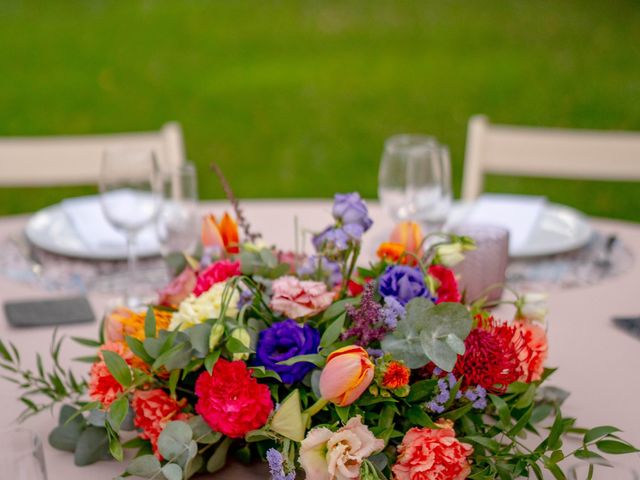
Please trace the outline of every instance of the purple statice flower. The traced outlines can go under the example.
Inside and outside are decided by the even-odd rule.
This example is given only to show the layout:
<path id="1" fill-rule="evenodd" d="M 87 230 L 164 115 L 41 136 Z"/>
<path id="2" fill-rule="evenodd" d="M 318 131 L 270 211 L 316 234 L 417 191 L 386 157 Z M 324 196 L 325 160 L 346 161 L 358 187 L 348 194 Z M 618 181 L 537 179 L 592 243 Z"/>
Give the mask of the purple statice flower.
<path id="1" fill-rule="evenodd" d="M 393 297 L 404 307 L 412 298 L 421 297 L 430 298 L 429 291 L 426 286 L 423 275 L 419 269 L 414 267 L 399 265 L 389 265 L 379 280 L 379 292 L 384 297 Z"/>
<path id="2" fill-rule="evenodd" d="M 342 274 L 340 266 L 337 262 L 332 261 L 326 257 L 314 255 L 308 258 L 302 266 L 300 266 L 297 273 L 302 277 L 311 277 L 315 278 L 318 273 L 322 276 L 319 280 L 327 280 L 330 285 L 334 286 L 342 282 Z"/>
<path id="3" fill-rule="evenodd" d="M 380 349 L 370 348 L 368 348 L 367 351 L 370 357 L 378 358 L 383 356 L 384 355 L 384 351 Z"/>
<path id="4" fill-rule="evenodd" d="M 269 448 L 266 453 L 266 457 L 269 467 L 271 478 L 271 480 L 295 480 L 295 472 L 285 473 L 284 465 L 285 461 L 284 457 L 281 452 L 273 448 Z"/>
<path id="5" fill-rule="evenodd" d="M 439 404 L 435 401 L 431 401 L 426 404 L 426 408 L 429 410 L 434 413 L 439 413 L 437 414 L 444 412 L 444 406 L 443 406 Z"/>
<path id="6" fill-rule="evenodd" d="M 248 289 L 243 289 L 240 293 L 236 306 L 238 310 L 241 310 L 243 307 L 252 303 L 254 299 L 254 295 L 252 291 Z"/>
<path id="7" fill-rule="evenodd" d="M 450 389 L 455 385 L 457 380 L 453 374 L 449 373 L 446 377 L 439 378 L 437 384 L 438 388 L 438 392 L 432 400 L 425 405 L 427 409 L 435 413 L 442 413 L 444 410 L 444 405 L 451 399 L 451 393 Z M 455 398 L 458 399 L 462 397 L 462 392 L 458 391 Z M 441 374 L 442 370 L 438 369 L 438 370 Z M 436 372 L 434 368 L 434 373 Z"/>
<path id="8" fill-rule="evenodd" d="M 358 225 L 361 229 L 360 236 L 371 227 L 373 222 L 369 216 L 367 207 L 365 203 L 357 192 L 343 194 L 335 194 L 332 212 L 333 217 L 342 225 Z"/>
<path id="9" fill-rule="evenodd" d="M 355 337 L 355 344 L 365 347 L 375 341 L 380 341 L 389 330 L 385 324 L 381 305 L 374 299 L 374 287 L 372 282 L 365 285 L 359 307 L 357 308 L 352 305 L 347 305 L 345 309 L 352 322 L 350 328 L 345 331 L 342 335 L 342 339 L 346 339 L 351 337 Z"/>
<path id="10" fill-rule="evenodd" d="M 292 365 L 285 365 L 277 363 L 299 355 L 312 354 L 317 353 L 320 341 L 320 334 L 316 329 L 307 324 L 301 325 L 290 319 L 272 324 L 269 328 L 260 332 L 257 343 L 255 364 L 272 370 L 279 374 L 284 384 L 291 384 L 301 381 L 307 373 L 314 368 L 314 364 L 307 362 L 298 362 Z"/>
<path id="11" fill-rule="evenodd" d="M 467 389 L 464 395 L 469 401 L 473 402 L 473 408 L 479 409 L 483 410 L 487 405 L 486 395 L 487 393 L 485 389 L 479 385 L 474 388 Z"/>
<path id="12" fill-rule="evenodd" d="M 382 310 L 383 312 L 385 325 L 391 330 L 393 330 L 396 328 L 398 320 L 403 319 L 406 312 L 404 307 L 395 297 L 389 296 L 384 298 L 385 305 Z"/>
<path id="13" fill-rule="evenodd" d="M 339 227 L 331 226 L 321 232 L 313 236 L 312 242 L 317 252 L 330 253 L 334 255 L 348 250 L 351 237 L 345 230 Z"/>

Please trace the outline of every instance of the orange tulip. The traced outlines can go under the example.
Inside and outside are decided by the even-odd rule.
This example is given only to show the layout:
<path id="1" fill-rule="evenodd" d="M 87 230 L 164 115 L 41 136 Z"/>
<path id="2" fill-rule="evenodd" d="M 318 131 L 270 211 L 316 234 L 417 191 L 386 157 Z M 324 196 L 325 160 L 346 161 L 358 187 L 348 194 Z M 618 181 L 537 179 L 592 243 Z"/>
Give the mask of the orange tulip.
<path id="1" fill-rule="evenodd" d="M 208 215 L 203 219 L 201 238 L 204 248 L 217 248 L 229 254 L 235 254 L 239 253 L 239 240 L 238 227 L 235 221 L 231 218 L 229 214 L 225 212 L 219 224 L 214 214 Z"/>
<path id="2" fill-rule="evenodd" d="M 379 258 L 392 262 L 399 262 L 402 264 L 414 265 L 417 263 L 413 255 L 421 257 L 422 253 L 422 245 L 423 235 L 420 226 L 416 222 L 408 221 L 397 224 L 391 234 L 389 241 L 381 244 L 377 250 L 377 254 Z M 412 255 L 402 255 L 406 252 Z"/>
<path id="3" fill-rule="evenodd" d="M 359 346 L 345 346 L 331 353 L 321 374 L 319 387 L 323 398 L 334 403 L 339 406 L 345 406 L 349 405 L 359 398 L 372 382 L 374 375 L 374 365 L 365 349 Z"/>

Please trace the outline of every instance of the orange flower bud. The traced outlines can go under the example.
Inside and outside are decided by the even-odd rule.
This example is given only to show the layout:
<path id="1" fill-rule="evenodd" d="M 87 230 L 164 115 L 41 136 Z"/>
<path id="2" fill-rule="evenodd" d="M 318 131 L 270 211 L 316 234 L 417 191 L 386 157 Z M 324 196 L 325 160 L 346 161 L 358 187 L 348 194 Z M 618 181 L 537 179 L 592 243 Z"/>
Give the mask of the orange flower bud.
<path id="1" fill-rule="evenodd" d="M 322 397 L 340 406 L 347 406 L 357 400 L 368 387 L 374 378 L 374 365 L 371 361 L 367 352 L 361 346 L 345 346 L 331 353 L 328 358 L 320 377 L 320 390 Z"/>
<path id="2" fill-rule="evenodd" d="M 405 221 L 396 225 L 390 236 L 390 242 L 402 245 L 406 251 L 419 256 L 421 253 L 421 244 L 423 239 L 423 235 L 420 227 L 418 223 L 411 221 Z"/>

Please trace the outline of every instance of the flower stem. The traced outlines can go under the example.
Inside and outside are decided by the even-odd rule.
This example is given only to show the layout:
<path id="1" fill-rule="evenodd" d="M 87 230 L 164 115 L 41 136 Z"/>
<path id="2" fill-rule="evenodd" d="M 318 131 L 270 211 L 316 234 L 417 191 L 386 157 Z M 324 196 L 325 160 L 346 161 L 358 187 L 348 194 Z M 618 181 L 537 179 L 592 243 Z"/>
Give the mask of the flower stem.
<path id="1" fill-rule="evenodd" d="M 311 417 L 316 414 L 326 406 L 328 402 L 329 401 L 321 397 L 316 402 L 303 412 L 305 414 L 309 415 L 309 417 Z"/>

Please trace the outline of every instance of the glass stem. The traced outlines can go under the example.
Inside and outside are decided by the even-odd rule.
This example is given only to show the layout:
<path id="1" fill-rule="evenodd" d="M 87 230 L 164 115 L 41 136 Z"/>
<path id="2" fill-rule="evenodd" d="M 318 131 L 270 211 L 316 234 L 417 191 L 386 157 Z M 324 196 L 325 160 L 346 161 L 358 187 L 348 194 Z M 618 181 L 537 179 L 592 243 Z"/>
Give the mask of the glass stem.
<path id="1" fill-rule="evenodd" d="M 136 242 L 137 232 L 127 232 L 127 250 L 128 272 L 129 278 L 127 284 L 131 286 L 131 287 L 135 286 L 138 279 L 138 265 L 136 247 Z M 132 300 L 132 288 L 128 288 L 127 291 L 126 296 L 128 300 Z"/>

